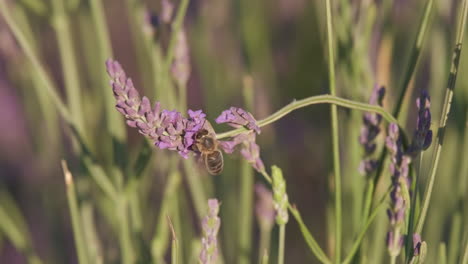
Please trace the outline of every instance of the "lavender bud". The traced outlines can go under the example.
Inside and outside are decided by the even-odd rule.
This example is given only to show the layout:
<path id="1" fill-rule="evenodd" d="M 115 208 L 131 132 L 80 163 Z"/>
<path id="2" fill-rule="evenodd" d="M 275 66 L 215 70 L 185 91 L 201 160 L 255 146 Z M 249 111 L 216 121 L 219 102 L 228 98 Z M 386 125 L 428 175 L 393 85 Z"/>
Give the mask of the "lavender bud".
<path id="1" fill-rule="evenodd" d="M 285 225 L 288 221 L 289 217 L 288 212 L 288 197 L 286 191 L 286 184 L 282 172 L 280 168 L 276 166 L 272 166 L 272 179 L 274 203 L 275 209 L 277 213 L 276 216 L 276 221 L 278 225 Z"/>
<path id="2" fill-rule="evenodd" d="M 363 125 L 361 129 L 361 133 L 359 137 L 359 143 L 363 146 L 364 152 L 364 158 L 359 167 L 359 170 L 362 175 L 369 175 L 374 172 L 378 165 L 378 163 L 375 159 L 371 158 L 375 151 L 376 147 L 375 139 L 376 139 L 380 132 L 380 124 L 382 119 L 381 115 L 374 113 L 365 113 L 363 117 Z M 371 104 L 382 106 L 383 99 L 385 94 L 385 88 L 382 86 L 380 87 L 376 85 L 373 90 L 369 102 Z"/>
<path id="3" fill-rule="evenodd" d="M 418 109 L 417 124 L 412 143 L 408 151 L 410 155 L 414 156 L 428 148 L 432 142 L 432 130 L 430 130 L 431 121 L 430 102 L 430 97 L 427 92 L 428 91 L 423 90 L 420 95 L 416 101 L 416 104 Z"/>
<path id="4" fill-rule="evenodd" d="M 201 263 L 206 264 L 216 263 L 216 260 L 218 251 L 217 246 L 217 235 L 220 227 L 221 221 L 218 216 L 219 210 L 220 205 L 217 199 L 208 199 L 209 214 L 202 220 L 202 227 L 204 235 L 202 239 L 202 249 L 199 258 Z"/>

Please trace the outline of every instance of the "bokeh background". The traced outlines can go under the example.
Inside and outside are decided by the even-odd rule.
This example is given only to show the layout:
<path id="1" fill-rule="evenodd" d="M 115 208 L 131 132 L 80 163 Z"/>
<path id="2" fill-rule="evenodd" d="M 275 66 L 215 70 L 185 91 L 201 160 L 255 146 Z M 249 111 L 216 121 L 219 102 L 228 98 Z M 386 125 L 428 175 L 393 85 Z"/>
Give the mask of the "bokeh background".
<path id="1" fill-rule="evenodd" d="M 116 222 L 113 210 L 83 164 L 83 156 L 70 128 L 58 112 L 37 70 L 12 33 L 4 18 L 0 15 L 0 204 L 29 239 L 22 249 L 0 227 L 0 263 L 27 263 L 29 254 L 37 254 L 44 263 L 77 263 L 65 185 L 60 160 L 67 160 L 75 178 L 83 218 L 92 223 L 100 256 L 104 263 L 121 263 Z M 202 109 L 212 121 L 225 109 L 234 106 L 246 108 L 259 120 L 294 100 L 329 92 L 326 42 L 325 1 L 287 0 L 237 0 L 191 0 L 183 24 L 187 37 L 191 72 L 186 88 L 188 109 Z M 107 165 L 114 154 L 123 157 L 122 164 L 133 163 L 142 148 L 144 139 L 135 129 L 127 128 L 123 143 L 117 154 L 109 147 L 108 102 L 113 100 L 105 65 L 106 56 L 110 55 L 122 64 L 140 92 L 169 109 L 177 108 L 168 94 L 181 95 L 175 87 L 157 85 L 161 76 L 153 59 L 157 52 L 166 53 L 172 27 L 161 19 L 161 1 L 113 0 L 22 0 L 10 1 L 2 0 L 8 7 L 8 12 L 18 24 L 64 102 L 81 121 L 81 131 L 98 164 L 103 164 L 109 176 L 113 174 Z M 375 84 L 387 86 L 384 107 L 391 112 L 402 85 L 426 1 L 369 0 L 355 1 L 335 0 L 333 6 L 338 96 L 366 103 Z M 238 233 L 245 227 L 239 224 L 240 215 L 244 212 L 239 203 L 241 196 L 253 189 L 242 190 L 244 176 L 254 182 L 263 182 L 262 178 L 247 167 L 239 154 L 225 155 L 225 171 L 221 176 L 211 177 L 199 165 L 187 170 L 176 153 L 152 148 L 150 161 L 136 185 L 140 218 L 139 237 L 133 241 L 135 249 L 150 247 L 162 209 L 163 197 L 176 194 L 178 203 L 165 210 L 180 212 L 182 221 L 177 224 L 184 236 L 184 263 L 190 263 L 191 245 L 201 234 L 187 177 L 192 177 L 203 187 L 206 198 L 215 197 L 222 201 L 220 240 L 225 263 L 239 263 Z M 333 170 L 329 106 L 324 104 L 303 108 L 264 128 L 257 138 L 263 160 L 267 167 L 275 164 L 282 168 L 286 179 L 289 198 L 300 210 L 308 227 L 329 255 L 334 252 L 333 229 Z M 437 258 L 444 246 L 451 262 L 455 263 L 467 238 L 468 132 L 467 124 L 468 100 L 467 53 L 462 51 L 457 84 L 439 170 L 423 238 L 428 243 L 429 263 L 438 263 Z M 449 72 L 460 1 L 436 0 L 400 121 L 410 136 L 415 126 L 415 98 L 421 89 L 428 89 L 432 100 L 433 130 L 437 127 Z M 339 113 L 343 186 L 344 230 L 343 253 L 348 251 L 361 224 L 360 214 L 365 180 L 357 170 L 363 153 L 358 141 L 363 113 L 340 108 Z M 388 259 L 385 247 L 386 213 L 381 211 L 364 242 L 366 263 L 386 263 Z M 318 263 L 305 244 L 296 222 L 292 218 L 287 226 L 286 245 L 286 263 Z M 251 199 L 252 232 L 249 263 L 256 262 L 259 230 L 253 214 L 255 197 Z M 166 184 L 174 166 L 179 169 L 181 184 L 170 194 L 166 193 Z M 424 190 L 432 146 L 422 162 L 420 191 Z M 277 229 L 272 230 L 271 261 L 276 253 Z M 131 182 L 132 172 L 124 171 L 120 181 Z M 103 18 L 109 39 L 96 20 L 96 16 Z M 387 172 L 378 192 L 383 193 L 389 181 Z M 214 125 L 217 132 L 228 131 L 226 126 Z M 114 121 L 122 125 L 125 120 L 119 115 Z"/>

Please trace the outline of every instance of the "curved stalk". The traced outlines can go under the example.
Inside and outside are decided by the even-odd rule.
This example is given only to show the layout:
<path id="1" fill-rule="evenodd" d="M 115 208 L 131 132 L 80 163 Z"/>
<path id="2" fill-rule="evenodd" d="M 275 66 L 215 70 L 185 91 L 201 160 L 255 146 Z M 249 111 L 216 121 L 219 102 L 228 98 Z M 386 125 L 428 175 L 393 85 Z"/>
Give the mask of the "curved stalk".
<path id="1" fill-rule="evenodd" d="M 354 101 L 347 99 L 327 94 L 321 95 L 308 97 L 300 100 L 296 100 L 285 106 L 266 118 L 259 121 L 257 123 L 259 127 L 263 127 L 276 121 L 293 111 L 310 105 L 319 104 L 331 104 L 339 106 L 346 108 L 368 112 L 377 113 L 383 116 L 386 121 L 390 123 L 398 123 L 395 117 L 384 109 L 382 107 Z M 217 139 L 220 139 L 228 137 L 232 137 L 248 130 L 248 129 L 242 127 L 226 132 L 217 134 Z"/>

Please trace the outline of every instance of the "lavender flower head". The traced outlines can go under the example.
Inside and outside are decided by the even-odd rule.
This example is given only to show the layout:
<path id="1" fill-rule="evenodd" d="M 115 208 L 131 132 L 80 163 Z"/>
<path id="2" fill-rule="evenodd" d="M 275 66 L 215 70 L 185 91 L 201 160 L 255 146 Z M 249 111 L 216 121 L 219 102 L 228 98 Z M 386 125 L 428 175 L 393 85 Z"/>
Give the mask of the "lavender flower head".
<path id="1" fill-rule="evenodd" d="M 375 140 L 380 132 L 380 124 L 382 119 L 381 115 L 374 113 L 365 113 L 363 117 L 363 125 L 361 129 L 361 133 L 359 137 L 359 141 L 363 148 L 365 153 L 363 161 L 360 163 L 359 170 L 362 175 L 370 175 L 377 168 L 378 164 L 377 160 L 372 158 L 372 154 L 375 152 L 376 146 Z M 382 106 L 383 100 L 385 93 L 385 88 L 382 86 L 380 87 L 376 85 L 373 90 L 369 102 L 370 104 Z"/>
<path id="2" fill-rule="evenodd" d="M 202 250 L 199 257 L 201 263 L 206 264 L 216 263 L 217 253 L 218 253 L 217 244 L 217 235 L 220 227 L 221 221 L 218 216 L 219 210 L 220 205 L 217 199 L 208 199 L 209 214 L 202 220 L 202 227 L 204 235 L 202 239 Z"/>
<path id="3" fill-rule="evenodd" d="M 222 123 L 226 123 L 234 128 L 245 127 L 250 130 L 254 131 L 258 134 L 260 134 L 260 129 L 256 121 L 252 115 L 248 112 L 240 108 L 232 107 L 230 109 L 223 111 L 219 117 L 215 120 L 218 124 Z"/>
<path id="4" fill-rule="evenodd" d="M 256 134 L 260 134 L 260 128 L 257 123 L 252 114 L 240 108 L 232 107 L 231 108 L 222 112 L 220 116 L 216 118 L 216 123 L 226 123 L 234 128 L 244 127 L 252 131 L 247 132 L 237 135 L 228 141 L 221 141 L 220 145 L 226 153 L 232 153 L 237 145 L 242 144 L 241 154 L 259 173 L 265 170 L 264 164 L 260 158 L 260 149 L 256 142 Z"/>
<path id="5" fill-rule="evenodd" d="M 194 137 L 197 132 L 203 128 L 212 131 L 212 127 L 206 119 L 206 115 L 201 110 L 193 111 L 188 109 L 188 117 L 183 117 L 181 113 L 175 110 L 170 111 L 161 108 L 160 103 L 156 102 L 152 108 L 148 97 L 141 98 L 138 92 L 135 88 L 131 79 L 127 77 L 125 72 L 119 63 L 111 59 L 106 61 L 107 71 L 111 79 L 110 83 L 113 89 L 114 96 L 117 102 L 116 106 L 117 110 L 125 116 L 128 125 L 138 129 L 140 133 L 152 140 L 154 145 L 161 149 L 167 149 L 177 151 L 182 157 L 187 158 L 190 151 L 193 151 Z M 260 172 L 264 171 L 264 165 L 260 157 L 260 149 L 256 142 L 256 133 L 260 134 L 260 129 L 252 115 L 248 112 L 239 108 L 233 107 L 223 112 L 215 121 L 219 123 L 227 123 L 234 127 L 238 127 L 243 126 L 253 131 L 245 132 L 235 136 L 230 141 L 220 141 L 221 148 L 227 153 L 232 153 L 237 145 L 242 144 L 241 153 L 244 157 L 254 168 Z M 180 81 L 186 82 L 189 75 L 185 75 Z"/>
<path id="6" fill-rule="evenodd" d="M 428 148 L 432 142 L 432 130 L 430 130 L 431 121 L 430 102 L 430 97 L 426 90 L 422 90 L 420 95 L 416 101 L 416 104 L 418 109 L 417 124 L 412 143 L 408 151 L 408 153 L 414 156 Z"/>
<path id="7" fill-rule="evenodd" d="M 255 207 L 255 209 L 257 220 L 261 229 L 266 230 L 270 230 L 274 224 L 275 216 L 275 209 L 274 207 L 273 194 L 264 184 L 258 183 L 255 186 L 255 192 L 257 196 L 257 201 Z"/>
<path id="8" fill-rule="evenodd" d="M 391 202 L 390 208 L 387 211 L 391 228 L 387 234 L 387 246 L 391 256 L 399 256 L 404 240 L 404 236 L 402 232 L 404 224 L 406 210 L 409 206 L 409 191 L 410 182 L 408 177 L 409 165 L 412 159 L 407 155 L 405 155 L 401 141 L 401 137 L 397 123 L 390 123 L 388 130 L 388 135 L 386 140 L 386 144 L 391 156 L 391 160 L 390 169 L 392 177 L 392 189 L 390 194 Z"/>
<path id="9" fill-rule="evenodd" d="M 139 132 L 152 140 L 155 146 L 161 149 L 167 149 L 177 151 L 182 157 L 187 158 L 192 146 L 194 142 L 193 137 L 197 131 L 204 127 L 206 115 L 200 110 L 196 111 L 188 110 L 189 118 L 184 118 L 181 113 L 174 110 L 161 110 L 160 102 L 156 102 L 152 109 L 148 97 L 141 98 L 138 92 L 135 88 L 131 79 L 127 77 L 125 72 L 119 63 L 110 59 L 106 61 L 108 74 L 111 78 L 111 84 L 117 104 L 116 105 L 117 110 L 124 115 L 127 120 L 127 124 L 132 127 L 138 128 Z"/>

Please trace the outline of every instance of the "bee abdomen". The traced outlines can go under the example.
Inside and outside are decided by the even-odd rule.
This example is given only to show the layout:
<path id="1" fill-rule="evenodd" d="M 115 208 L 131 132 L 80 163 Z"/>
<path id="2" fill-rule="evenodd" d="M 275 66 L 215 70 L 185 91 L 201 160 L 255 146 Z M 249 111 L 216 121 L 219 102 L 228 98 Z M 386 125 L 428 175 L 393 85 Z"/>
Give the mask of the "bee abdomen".
<path id="1" fill-rule="evenodd" d="M 223 170 L 224 163 L 223 162 L 223 157 L 221 151 L 218 150 L 206 155 L 205 165 L 209 173 L 213 175 L 217 175 L 221 173 Z"/>

